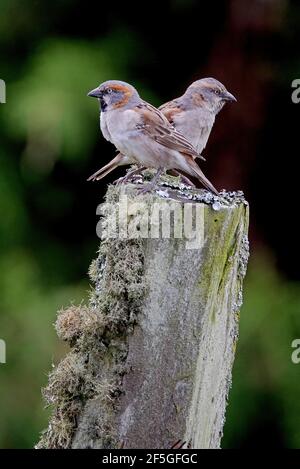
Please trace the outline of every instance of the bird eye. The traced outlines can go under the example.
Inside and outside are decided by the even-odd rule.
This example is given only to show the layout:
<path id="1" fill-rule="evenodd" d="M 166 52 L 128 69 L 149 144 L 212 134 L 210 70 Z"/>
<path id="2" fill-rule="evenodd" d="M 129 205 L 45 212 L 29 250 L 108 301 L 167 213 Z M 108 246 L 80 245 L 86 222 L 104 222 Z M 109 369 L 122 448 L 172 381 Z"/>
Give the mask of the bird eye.
<path id="1" fill-rule="evenodd" d="M 214 91 L 216 95 L 220 95 L 221 93 L 222 92 L 218 89 L 215 89 Z"/>
<path id="2" fill-rule="evenodd" d="M 110 88 L 109 88 L 106 90 L 108 94 L 111 94 L 113 90 Z"/>

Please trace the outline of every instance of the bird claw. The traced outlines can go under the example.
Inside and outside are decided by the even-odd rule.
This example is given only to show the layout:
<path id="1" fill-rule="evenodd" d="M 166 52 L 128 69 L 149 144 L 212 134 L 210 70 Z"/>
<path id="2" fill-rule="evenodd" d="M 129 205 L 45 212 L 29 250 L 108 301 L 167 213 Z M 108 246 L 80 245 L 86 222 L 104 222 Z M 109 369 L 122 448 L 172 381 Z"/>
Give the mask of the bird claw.
<path id="1" fill-rule="evenodd" d="M 112 183 L 117 185 L 126 183 L 132 181 L 136 175 L 140 175 L 144 168 L 142 167 L 139 168 L 131 170 L 129 170 L 125 176 L 119 178 Z"/>
<path id="2" fill-rule="evenodd" d="M 122 177 L 121 177 L 113 181 L 113 184 L 117 186 L 123 183 L 126 183 L 127 182 L 126 177 L 126 176 Z"/>
<path id="3" fill-rule="evenodd" d="M 117 185 L 124 184 L 128 182 L 132 181 L 132 180 L 134 176 L 134 174 L 130 174 L 130 173 L 126 175 L 117 179 L 114 182 L 113 180 L 113 184 Z"/>

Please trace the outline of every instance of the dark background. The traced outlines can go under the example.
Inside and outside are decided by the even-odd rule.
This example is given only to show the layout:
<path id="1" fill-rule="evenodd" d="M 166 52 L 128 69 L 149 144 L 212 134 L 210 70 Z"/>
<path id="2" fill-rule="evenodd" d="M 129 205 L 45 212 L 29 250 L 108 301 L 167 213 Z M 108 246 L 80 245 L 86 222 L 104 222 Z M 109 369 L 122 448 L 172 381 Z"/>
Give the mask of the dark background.
<path id="1" fill-rule="evenodd" d="M 298 217 L 299 182 L 298 145 L 300 105 L 291 102 L 292 81 L 300 76 L 300 3 L 286 0 L 239 0 L 217 1 L 177 0 L 134 4 L 129 2 L 86 2 L 74 0 L 0 0 L 0 76 L 7 84 L 7 103 L 0 105 L 0 201 L 1 213 L 0 236 L 1 247 L 0 260 L 0 337 L 7 343 L 7 364 L 0 364 L 0 447 L 32 447 L 46 424 L 48 411 L 44 410 L 39 388 L 46 383 L 48 372 L 66 350 L 56 339 L 52 324 L 60 307 L 88 299 L 89 281 L 86 273 L 98 247 L 96 207 L 101 202 L 107 183 L 125 173 L 123 168 L 99 183 L 87 183 L 86 178 L 115 155 L 114 148 L 100 136 L 97 104 L 85 94 L 106 79 L 119 79 L 131 82 L 146 100 L 158 105 L 181 94 L 193 80 L 207 76 L 218 78 L 238 99 L 238 103 L 226 106 L 218 117 L 206 151 L 205 172 L 218 189 L 244 190 L 251 209 L 251 259 L 245 286 L 245 300 L 241 315 L 241 329 L 222 447 L 300 447 L 300 367 L 291 362 L 291 342 L 300 336 L 300 261 Z"/>

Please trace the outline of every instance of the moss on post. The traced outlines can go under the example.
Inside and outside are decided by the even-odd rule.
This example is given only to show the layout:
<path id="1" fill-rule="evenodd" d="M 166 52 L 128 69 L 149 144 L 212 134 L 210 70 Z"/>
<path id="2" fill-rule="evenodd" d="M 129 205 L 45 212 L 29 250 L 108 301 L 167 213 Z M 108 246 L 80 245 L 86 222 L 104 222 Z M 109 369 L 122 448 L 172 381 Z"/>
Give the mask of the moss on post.
<path id="1" fill-rule="evenodd" d="M 143 215 L 132 206 L 139 199 L 148 210 L 158 201 L 163 208 L 175 203 L 183 208 L 190 200 L 202 207 L 204 216 L 204 246 L 196 249 L 187 249 L 185 239 L 166 238 L 162 239 L 130 239 L 108 238 L 101 242 L 97 259 L 91 263 L 90 276 L 94 285 L 88 305 L 72 306 L 59 312 L 55 327 L 59 337 L 70 344 L 71 351 L 50 374 L 49 383 L 44 392 L 46 402 L 54 408 L 48 428 L 42 436 L 37 448 L 169 448 L 179 439 L 186 440 L 191 447 L 217 448 L 220 444 L 238 332 L 238 316 L 242 301 L 242 283 L 248 259 L 248 207 L 241 193 L 221 193 L 220 198 L 203 191 L 190 190 L 171 178 L 157 194 L 136 197 L 136 185 L 109 187 L 103 210 L 105 227 L 109 226 L 114 215 L 112 207 L 118 203 L 122 195 L 128 196 L 128 217 L 134 226 L 139 224 Z"/>

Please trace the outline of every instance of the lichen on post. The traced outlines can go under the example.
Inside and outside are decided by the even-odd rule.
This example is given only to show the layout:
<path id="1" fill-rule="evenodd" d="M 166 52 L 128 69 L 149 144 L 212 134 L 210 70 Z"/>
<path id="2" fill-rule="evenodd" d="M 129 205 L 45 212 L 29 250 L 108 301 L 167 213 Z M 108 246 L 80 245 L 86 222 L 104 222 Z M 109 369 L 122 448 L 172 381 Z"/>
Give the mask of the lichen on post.
<path id="1" fill-rule="evenodd" d="M 92 262 L 89 273 L 94 285 L 87 305 L 72 306 L 59 312 L 55 327 L 59 337 L 70 344 L 70 352 L 50 374 L 48 386 L 43 390 L 46 401 L 53 409 L 51 420 L 37 447 L 48 448 L 169 448 L 180 439 L 193 448 L 216 448 L 220 447 L 238 331 L 239 312 L 242 302 L 242 284 L 248 260 L 248 205 L 241 193 L 222 193 L 217 197 L 203 190 L 193 190 L 170 178 L 155 195 L 137 195 L 135 184 L 110 186 L 102 208 L 104 227 L 110 226 L 115 216 L 114 209 L 125 195 L 127 202 L 126 218 L 134 228 L 140 230 L 141 222 L 157 202 L 162 210 L 175 207 L 184 210 L 187 205 L 198 205 L 204 221 L 202 246 L 187 248 L 187 238 L 175 236 L 173 228 L 169 237 L 106 237 L 101 243 L 97 259 Z M 174 229 L 175 216 L 171 216 L 171 224 Z M 136 209 L 136 201 L 144 203 Z"/>

